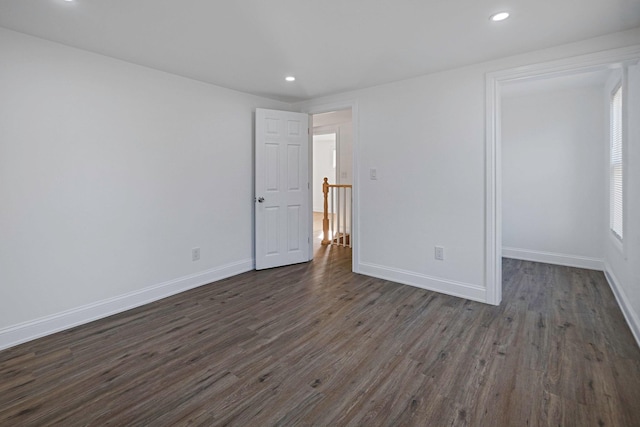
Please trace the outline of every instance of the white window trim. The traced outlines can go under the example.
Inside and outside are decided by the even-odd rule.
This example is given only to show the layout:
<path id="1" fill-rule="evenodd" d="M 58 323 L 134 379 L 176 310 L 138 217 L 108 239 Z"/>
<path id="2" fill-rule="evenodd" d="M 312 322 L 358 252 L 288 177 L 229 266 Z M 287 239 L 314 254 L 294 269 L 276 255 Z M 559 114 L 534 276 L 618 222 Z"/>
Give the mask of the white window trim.
<path id="1" fill-rule="evenodd" d="M 610 163 L 611 135 L 610 128 L 611 113 L 609 110 L 609 126 L 607 132 L 607 198 L 608 202 L 607 209 L 607 239 L 610 243 L 612 247 L 616 249 L 625 260 L 627 259 L 627 248 L 629 239 L 624 237 L 628 235 L 628 165 L 628 101 L 627 66 L 622 66 L 618 77 L 609 81 L 606 87 L 606 94 L 609 101 L 609 107 L 613 95 L 618 88 L 622 86 L 622 143 L 623 189 L 622 193 L 623 203 L 623 221 L 622 232 L 623 236 L 622 240 L 612 231 L 610 221 L 611 209 L 610 211 L 611 196 L 609 178 L 610 180 Z"/>
<path id="2" fill-rule="evenodd" d="M 624 211 L 626 206 L 625 193 L 626 184 L 625 175 L 626 166 L 624 161 L 626 156 L 623 142 L 624 138 L 624 124 L 625 122 L 623 105 L 625 97 L 622 79 L 619 79 L 614 85 L 612 90 L 609 93 L 609 158 L 608 166 L 609 196 L 609 222 L 608 226 L 610 234 L 621 244 L 624 240 L 626 219 Z M 620 212 L 621 220 L 621 226 L 620 233 L 617 232 L 614 223 L 614 201 L 612 200 L 614 195 L 612 177 L 612 170 L 613 164 L 611 160 L 614 143 L 613 139 L 614 115 L 613 105 L 615 97 L 618 92 L 620 93 L 620 143 L 620 165 L 622 169 L 621 184 L 621 205 L 622 211 Z"/>
<path id="3" fill-rule="evenodd" d="M 628 64 L 625 64 L 622 68 L 622 141 L 623 185 L 623 239 L 621 243 L 623 258 L 627 260 L 629 236 L 628 223 L 629 225 L 629 198 L 628 194 L 629 188 L 629 181 L 628 177 L 629 165 L 628 166 L 629 150 L 628 138 L 629 132 L 629 113 L 628 104 L 629 100 L 628 69 Z"/>

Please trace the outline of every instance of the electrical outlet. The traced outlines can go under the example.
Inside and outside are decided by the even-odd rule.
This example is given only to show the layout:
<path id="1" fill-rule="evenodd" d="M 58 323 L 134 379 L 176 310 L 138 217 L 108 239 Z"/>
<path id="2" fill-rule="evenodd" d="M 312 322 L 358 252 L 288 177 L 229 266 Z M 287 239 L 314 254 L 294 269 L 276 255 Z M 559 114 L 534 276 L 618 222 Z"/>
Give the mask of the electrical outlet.
<path id="1" fill-rule="evenodd" d="M 196 261 L 200 260 L 200 248 L 193 248 L 192 251 L 192 261 Z"/>
<path id="2" fill-rule="evenodd" d="M 444 260 L 444 248 L 439 246 L 435 246 L 435 259 L 438 260 Z"/>

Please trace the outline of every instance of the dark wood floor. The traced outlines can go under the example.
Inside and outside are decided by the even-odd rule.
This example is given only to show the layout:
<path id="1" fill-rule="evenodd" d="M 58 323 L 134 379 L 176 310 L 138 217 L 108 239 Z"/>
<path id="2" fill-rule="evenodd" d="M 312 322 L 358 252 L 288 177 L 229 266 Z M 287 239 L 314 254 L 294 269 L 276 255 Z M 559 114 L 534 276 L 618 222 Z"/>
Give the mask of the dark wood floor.
<path id="1" fill-rule="evenodd" d="M 601 272 L 511 260 L 504 260 L 504 302 L 495 307 L 350 273 L 350 249 L 319 248 L 314 262 L 260 272 L 249 272 L 121 314 L 0 352 L 0 426 L 36 425 L 228 425 L 241 426 L 302 425 L 335 426 L 640 426 L 640 353 Z"/>

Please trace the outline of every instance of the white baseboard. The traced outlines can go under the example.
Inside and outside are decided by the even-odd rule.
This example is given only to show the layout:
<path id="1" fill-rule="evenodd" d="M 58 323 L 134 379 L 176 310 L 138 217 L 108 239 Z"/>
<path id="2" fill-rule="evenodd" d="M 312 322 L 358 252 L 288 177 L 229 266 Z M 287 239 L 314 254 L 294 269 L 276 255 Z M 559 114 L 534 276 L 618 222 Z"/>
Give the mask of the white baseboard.
<path id="1" fill-rule="evenodd" d="M 621 286 L 619 281 L 613 273 L 609 265 L 605 264 L 604 274 L 615 297 L 617 302 L 638 345 L 640 348 L 640 319 L 638 315 L 634 310 L 629 301 L 624 290 Z"/>
<path id="2" fill-rule="evenodd" d="M 589 269 L 603 271 L 604 269 L 604 260 L 600 259 L 581 256 L 539 251 L 518 248 L 506 247 L 502 247 L 502 253 L 503 257 L 536 262 Z"/>
<path id="3" fill-rule="evenodd" d="M 148 287 L 122 295 L 86 305 L 52 315 L 4 328 L 0 330 L 0 351 L 10 347 L 102 318 L 106 317 L 201 286 L 229 277 L 249 271 L 254 268 L 254 259 L 248 259 L 238 262 L 229 264 Z"/>
<path id="4" fill-rule="evenodd" d="M 413 272 L 367 263 L 359 263 L 359 273 L 370 276 L 420 288 L 462 298 L 486 303 L 486 288 L 482 286 L 449 280 L 425 275 Z"/>

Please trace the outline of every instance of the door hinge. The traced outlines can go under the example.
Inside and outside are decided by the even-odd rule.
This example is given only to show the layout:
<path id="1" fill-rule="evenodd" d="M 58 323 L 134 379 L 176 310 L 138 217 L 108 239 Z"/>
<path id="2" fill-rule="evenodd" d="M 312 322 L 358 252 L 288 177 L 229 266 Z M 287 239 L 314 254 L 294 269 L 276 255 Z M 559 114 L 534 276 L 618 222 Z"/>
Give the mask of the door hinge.
<path id="1" fill-rule="evenodd" d="M 308 181 L 308 189 L 310 189 L 310 184 Z"/>

